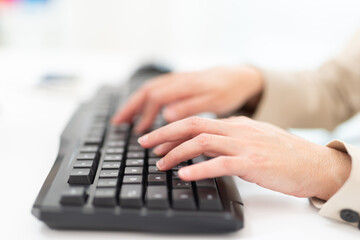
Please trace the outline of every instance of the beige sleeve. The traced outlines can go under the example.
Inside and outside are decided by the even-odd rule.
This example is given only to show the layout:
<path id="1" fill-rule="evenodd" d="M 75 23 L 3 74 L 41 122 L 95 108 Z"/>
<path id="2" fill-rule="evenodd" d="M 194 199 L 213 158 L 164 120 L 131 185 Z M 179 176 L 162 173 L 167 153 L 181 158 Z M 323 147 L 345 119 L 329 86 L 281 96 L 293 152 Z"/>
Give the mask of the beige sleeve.
<path id="1" fill-rule="evenodd" d="M 349 154 L 351 156 L 352 164 L 352 168 L 349 177 L 342 187 L 326 202 L 315 198 L 310 199 L 314 206 L 320 209 L 319 214 L 330 218 L 351 224 L 357 227 L 360 223 L 356 222 L 353 223 L 344 221 L 340 216 L 342 210 L 350 210 L 360 215 L 360 152 L 360 148 L 358 148 L 340 141 L 333 141 L 328 144 L 329 148 L 330 147 Z"/>
<path id="2" fill-rule="evenodd" d="M 280 72 L 264 70 L 259 69 L 263 74 L 265 82 L 265 86 L 261 100 L 253 116 L 254 119 L 269 122 L 284 128 L 294 127 L 297 128 L 308 128 L 318 127 L 325 128 L 330 130 L 340 123 L 355 115 L 360 109 L 360 30 L 354 38 L 338 56 L 332 60 L 323 64 L 317 71 L 289 72 Z"/>

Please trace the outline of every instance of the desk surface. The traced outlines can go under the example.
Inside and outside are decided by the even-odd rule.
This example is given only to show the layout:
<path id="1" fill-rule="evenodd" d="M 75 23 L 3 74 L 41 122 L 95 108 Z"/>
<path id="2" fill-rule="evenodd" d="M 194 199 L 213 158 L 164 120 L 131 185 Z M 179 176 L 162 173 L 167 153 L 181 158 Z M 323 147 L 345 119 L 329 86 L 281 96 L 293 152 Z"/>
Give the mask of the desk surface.
<path id="1" fill-rule="evenodd" d="M 16 66 L 23 61 L 28 62 L 33 57 L 0 54 L 0 65 L 2 70 L 0 74 L 0 149 L 1 161 L 0 188 L 0 218 L 1 224 L 0 239 L 139 239 L 214 239 L 236 239 L 293 239 L 358 239 L 359 230 L 344 224 L 319 216 L 316 209 L 311 206 L 307 199 L 301 199 L 283 195 L 237 179 L 236 182 L 245 204 L 245 228 L 237 232 L 224 235 L 170 235 L 127 232 L 115 232 L 65 231 L 51 230 L 31 215 L 30 211 L 33 203 L 56 157 L 60 134 L 78 104 L 93 93 L 96 88 L 105 81 L 98 76 L 114 77 L 127 75 L 132 65 L 125 58 L 113 59 L 103 63 L 103 69 L 97 62 L 86 62 L 86 67 L 82 68 L 86 73 L 77 83 L 59 87 L 46 88 L 37 86 L 36 81 L 28 81 L 35 76 L 36 71 L 47 68 L 46 61 L 31 66 L 20 71 L 16 71 Z M 101 69 L 97 74 L 92 70 L 95 66 Z M 58 61 L 66 61 L 67 58 L 53 61 L 54 67 Z M 124 66 L 112 72 L 107 69 L 116 69 L 116 66 Z M 77 60 L 71 62 L 76 65 Z"/>

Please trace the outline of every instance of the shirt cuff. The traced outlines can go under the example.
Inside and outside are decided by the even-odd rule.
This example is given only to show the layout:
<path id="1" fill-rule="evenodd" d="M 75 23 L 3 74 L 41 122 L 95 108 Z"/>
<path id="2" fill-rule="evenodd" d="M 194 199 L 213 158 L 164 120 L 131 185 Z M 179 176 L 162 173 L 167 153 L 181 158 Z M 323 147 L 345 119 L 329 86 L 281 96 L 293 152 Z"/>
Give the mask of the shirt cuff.
<path id="1" fill-rule="evenodd" d="M 316 207 L 320 209 L 319 214 L 323 216 L 327 217 L 356 226 L 358 226 L 358 221 L 353 223 L 343 220 L 340 215 L 342 210 L 350 210 L 360 215 L 360 149 L 356 147 L 338 140 L 335 140 L 326 145 L 329 147 L 341 151 L 350 155 L 352 163 L 351 171 L 349 177 L 344 184 L 328 201 L 324 201 L 316 198 L 310 198 L 310 202 Z"/>

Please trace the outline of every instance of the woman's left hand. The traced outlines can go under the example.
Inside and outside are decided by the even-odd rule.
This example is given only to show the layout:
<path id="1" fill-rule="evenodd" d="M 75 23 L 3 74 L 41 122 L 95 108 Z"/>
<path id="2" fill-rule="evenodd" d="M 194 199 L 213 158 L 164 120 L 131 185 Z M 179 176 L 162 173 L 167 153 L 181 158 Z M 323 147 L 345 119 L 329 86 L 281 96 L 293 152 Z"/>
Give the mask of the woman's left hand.
<path id="1" fill-rule="evenodd" d="M 350 173 L 351 163 L 349 155 L 330 148 L 309 142 L 270 124 L 255 121 L 245 117 L 237 117 L 217 120 L 195 117 L 191 117 L 170 124 L 154 131 L 139 138 L 139 143 L 147 149 L 159 145 L 154 151 L 157 155 L 166 155 L 156 164 L 160 170 L 168 170 L 179 163 L 203 154 L 214 158 L 207 161 L 181 168 L 179 172 L 180 178 L 186 181 L 192 181 L 207 178 L 223 176 L 238 176 L 247 181 L 255 183 L 263 187 L 297 197 L 316 197 L 327 200 L 343 185 Z"/>

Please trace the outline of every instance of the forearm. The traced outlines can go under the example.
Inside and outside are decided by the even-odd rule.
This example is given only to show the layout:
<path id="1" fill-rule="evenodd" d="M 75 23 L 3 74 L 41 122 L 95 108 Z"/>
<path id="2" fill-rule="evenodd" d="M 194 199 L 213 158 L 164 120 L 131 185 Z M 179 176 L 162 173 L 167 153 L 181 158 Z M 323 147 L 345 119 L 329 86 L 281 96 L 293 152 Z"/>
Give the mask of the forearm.
<path id="1" fill-rule="evenodd" d="M 273 123 L 285 128 L 292 127 L 321 127 L 329 129 L 333 129 L 335 126 L 353 116 L 356 112 L 360 110 L 360 96 L 359 92 L 360 86 L 360 32 L 353 42 L 338 56 L 333 60 L 326 63 L 317 70 L 313 71 L 293 72 L 278 72 L 274 71 L 260 70 L 263 76 L 264 82 L 264 86 L 260 100 L 253 115 L 254 119 Z"/>

